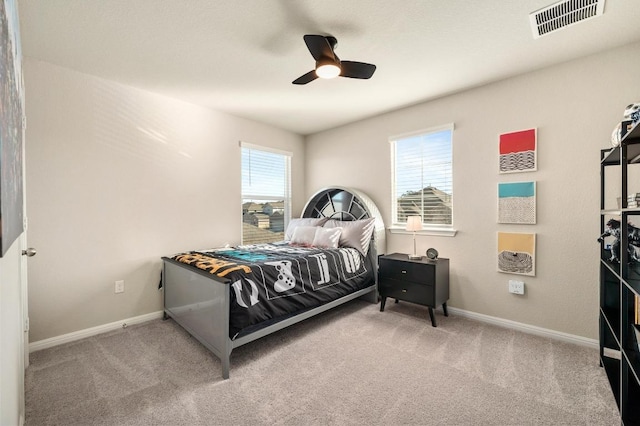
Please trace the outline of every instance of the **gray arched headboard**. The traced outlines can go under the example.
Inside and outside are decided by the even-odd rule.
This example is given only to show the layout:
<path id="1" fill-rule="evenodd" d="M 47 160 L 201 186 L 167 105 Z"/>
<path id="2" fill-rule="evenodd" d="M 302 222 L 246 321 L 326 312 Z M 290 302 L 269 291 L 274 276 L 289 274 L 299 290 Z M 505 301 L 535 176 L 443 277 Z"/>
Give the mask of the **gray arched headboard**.
<path id="1" fill-rule="evenodd" d="M 377 264 L 377 256 L 386 253 L 386 239 L 384 223 L 379 210 L 370 198 L 365 194 L 355 189 L 343 187 L 333 186 L 320 190 L 310 198 L 304 208 L 302 217 L 313 218 L 318 218 L 327 217 L 340 220 L 356 220 L 370 218 L 375 218 L 375 229 L 372 237 L 374 250 L 369 250 L 370 255 L 375 264 Z"/>

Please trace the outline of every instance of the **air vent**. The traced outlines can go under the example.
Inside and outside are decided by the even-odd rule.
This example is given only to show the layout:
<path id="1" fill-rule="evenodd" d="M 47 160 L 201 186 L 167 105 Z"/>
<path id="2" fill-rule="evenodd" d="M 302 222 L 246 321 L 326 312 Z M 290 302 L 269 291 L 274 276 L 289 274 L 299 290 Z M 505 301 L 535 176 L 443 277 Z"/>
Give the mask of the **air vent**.
<path id="1" fill-rule="evenodd" d="M 538 38 L 542 36 L 580 22 L 603 14 L 605 0 L 567 0 L 558 2 L 545 8 L 539 10 L 530 14 L 530 20 L 534 38 Z"/>

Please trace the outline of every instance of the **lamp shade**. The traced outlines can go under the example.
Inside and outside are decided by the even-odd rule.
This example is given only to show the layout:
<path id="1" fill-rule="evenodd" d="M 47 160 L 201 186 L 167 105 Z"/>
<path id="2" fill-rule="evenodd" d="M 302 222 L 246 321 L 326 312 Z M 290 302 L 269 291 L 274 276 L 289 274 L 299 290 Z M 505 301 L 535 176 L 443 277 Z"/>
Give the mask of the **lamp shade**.
<path id="1" fill-rule="evenodd" d="M 405 229 L 412 232 L 419 231 L 423 229 L 422 226 L 422 217 L 417 215 L 407 216 L 406 228 Z"/>
<path id="2" fill-rule="evenodd" d="M 321 78 L 328 79 L 337 77 L 341 73 L 340 62 L 326 57 L 324 57 L 316 61 L 316 75 Z"/>
<path id="3" fill-rule="evenodd" d="M 340 74 L 341 70 L 337 65 L 333 64 L 326 64 L 319 66 L 316 70 L 316 75 L 321 78 L 328 79 L 335 78 Z"/>

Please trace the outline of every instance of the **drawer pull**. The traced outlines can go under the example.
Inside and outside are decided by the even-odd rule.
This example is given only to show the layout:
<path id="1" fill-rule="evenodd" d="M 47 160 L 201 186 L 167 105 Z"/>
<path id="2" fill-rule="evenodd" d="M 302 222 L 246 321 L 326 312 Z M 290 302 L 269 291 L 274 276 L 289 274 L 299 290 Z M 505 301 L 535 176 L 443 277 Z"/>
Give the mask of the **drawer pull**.
<path id="1" fill-rule="evenodd" d="M 406 274 L 407 273 L 406 270 L 402 270 L 401 272 L 402 274 Z"/>

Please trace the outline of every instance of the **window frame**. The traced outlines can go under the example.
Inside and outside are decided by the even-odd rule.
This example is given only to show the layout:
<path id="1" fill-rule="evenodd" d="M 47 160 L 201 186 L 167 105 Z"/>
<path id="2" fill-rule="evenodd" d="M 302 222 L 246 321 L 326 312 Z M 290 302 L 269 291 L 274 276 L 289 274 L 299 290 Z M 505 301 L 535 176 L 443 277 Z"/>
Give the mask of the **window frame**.
<path id="1" fill-rule="evenodd" d="M 452 184 L 451 207 L 451 224 L 443 224 L 425 223 L 423 219 L 423 230 L 415 232 L 419 235 L 455 236 L 457 231 L 454 227 L 455 214 L 453 185 L 454 177 L 453 140 L 453 136 L 455 128 L 454 123 L 450 123 L 396 135 L 389 137 L 391 168 L 391 225 L 388 230 L 394 234 L 414 234 L 405 230 L 406 222 L 400 222 L 398 219 L 398 209 L 396 197 L 396 142 L 403 139 L 450 130 L 451 134 L 450 145 L 451 143 L 451 180 Z"/>
<path id="2" fill-rule="evenodd" d="M 243 156 L 243 149 L 265 152 L 284 156 L 285 162 L 285 194 L 283 202 L 284 214 L 283 233 L 285 232 L 289 224 L 291 217 L 291 209 L 292 203 L 291 196 L 292 192 L 291 187 L 291 164 L 293 156 L 292 152 L 250 143 L 239 141 L 240 153 L 240 234 L 240 240 L 242 245 L 255 243 L 248 243 L 244 241 L 243 222 L 244 224 L 242 207 L 245 199 L 257 199 L 267 201 L 281 201 L 283 197 L 277 196 L 269 196 L 257 194 L 244 194 L 243 187 L 242 181 L 243 177 L 243 166 L 242 162 Z"/>

